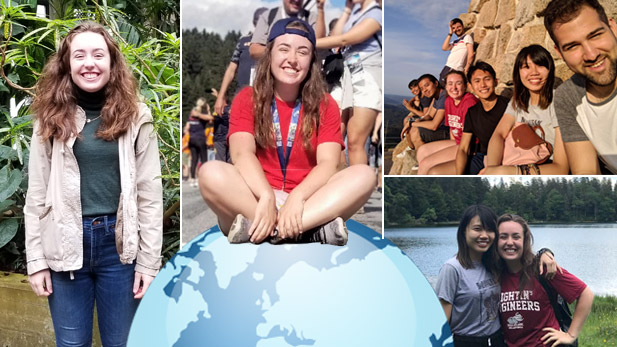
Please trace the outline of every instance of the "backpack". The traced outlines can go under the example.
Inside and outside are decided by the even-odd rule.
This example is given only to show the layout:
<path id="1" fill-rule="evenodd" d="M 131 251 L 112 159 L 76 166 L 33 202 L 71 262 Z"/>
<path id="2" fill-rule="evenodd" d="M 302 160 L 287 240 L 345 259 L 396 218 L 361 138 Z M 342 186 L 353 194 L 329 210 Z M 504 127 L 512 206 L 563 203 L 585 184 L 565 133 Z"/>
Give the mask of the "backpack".
<path id="1" fill-rule="evenodd" d="M 544 288 L 548 296 L 561 330 L 564 332 L 568 331 L 572 321 L 572 315 L 567 303 L 563 297 L 553 288 L 543 276 L 537 276 L 540 283 Z M 574 347 L 578 347 L 578 338 L 573 344 L 568 345 Z"/>

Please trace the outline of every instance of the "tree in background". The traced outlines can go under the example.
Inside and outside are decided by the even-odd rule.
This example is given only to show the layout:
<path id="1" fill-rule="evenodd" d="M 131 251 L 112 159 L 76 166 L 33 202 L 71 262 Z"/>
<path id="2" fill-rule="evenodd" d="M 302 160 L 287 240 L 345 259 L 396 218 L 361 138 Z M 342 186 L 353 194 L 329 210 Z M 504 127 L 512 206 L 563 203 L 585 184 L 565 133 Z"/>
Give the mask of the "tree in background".
<path id="1" fill-rule="evenodd" d="M 213 105 L 216 98 L 210 94 L 212 88 L 218 89 L 220 85 L 227 66 L 237 42 L 241 35 L 240 32 L 231 31 L 226 34 L 223 39 L 218 33 L 210 33 L 193 28 L 189 30 L 183 30 L 182 35 L 183 44 L 182 65 L 183 69 L 182 74 L 182 123 L 186 122 L 190 111 L 199 97 L 205 97 L 208 103 Z M 235 90 L 236 86 L 234 79 L 228 90 Z"/>
<path id="2" fill-rule="evenodd" d="M 179 56 L 180 41 L 176 34 L 178 26 L 179 3 L 166 1 L 145 1 L 138 4 L 128 1 L 66 1 L 50 0 L 50 18 L 35 17 L 36 1 L 20 1 L 0 0 L 0 27 L 4 30 L 0 44 L 0 268 L 21 271 L 25 271 L 23 211 L 27 182 L 28 146 L 32 132 L 32 117 L 29 108 L 34 92 L 33 88 L 48 57 L 55 52 L 60 39 L 78 22 L 84 20 L 93 20 L 101 23 L 111 30 L 137 79 L 143 100 L 151 109 L 158 135 L 164 193 L 165 219 L 163 254 L 166 261 L 176 252 L 179 245 L 179 206 L 180 90 Z M 167 2 L 170 7 L 163 7 Z"/>
<path id="3" fill-rule="evenodd" d="M 469 205 L 481 203 L 492 207 L 498 215 L 505 213 L 516 213 L 531 222 L 571 223 L 576 222 L 617 222 L 617 188 L 614 182 L 607 178 L 598 179 L 585 177 L 572 179 L 558 178 L 543 179 L 535 178 L 523 184 L 519 180 L 507 183 L 502 179 L 491 186 L 489 179 L 483 178 L 469 178 L 389 177 L 385 182 L 384 207 L 385 225 L 389 227 L 404 227 L 438 223 L 457 223 L 463 210 Z"/>

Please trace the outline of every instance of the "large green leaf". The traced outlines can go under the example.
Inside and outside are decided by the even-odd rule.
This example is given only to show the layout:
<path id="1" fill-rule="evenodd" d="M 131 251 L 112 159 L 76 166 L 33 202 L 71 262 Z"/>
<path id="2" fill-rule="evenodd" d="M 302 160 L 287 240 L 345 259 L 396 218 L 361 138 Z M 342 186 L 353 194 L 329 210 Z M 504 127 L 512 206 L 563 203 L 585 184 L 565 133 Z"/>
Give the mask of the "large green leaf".
<path id="1" fill-rule="evenodd" d="M 0 201 L 0 213 L 5 212 L 3 211 L 10 209 L 8 208 L 15 204 L 15 201 L 13 200 L 3 200 L 5 201 Z"/>
<path id="2" fill-rule="evenodd" d="M 16 234 L 18 229 L 18 223 L 16 219 L 7 219 L 0 221 L 0 248 L 4 247 L 7 243 L 11 241 Z"/>
<path id="3" fill-rule="evenodd" d="M 4 201 L 14 193 L 18 188 L 22 180 L 22 174 L 20 170 L 10 170 L 9 165 L 5 165 L 0 171 L 0 201 Z"/>
<path id="4" fill-rule="evenodd" d="M 17 159 L 17 152 L 12 148 L 8 146 L 0 145 L 0 160 L 6 160 L 11 161 Z"/>

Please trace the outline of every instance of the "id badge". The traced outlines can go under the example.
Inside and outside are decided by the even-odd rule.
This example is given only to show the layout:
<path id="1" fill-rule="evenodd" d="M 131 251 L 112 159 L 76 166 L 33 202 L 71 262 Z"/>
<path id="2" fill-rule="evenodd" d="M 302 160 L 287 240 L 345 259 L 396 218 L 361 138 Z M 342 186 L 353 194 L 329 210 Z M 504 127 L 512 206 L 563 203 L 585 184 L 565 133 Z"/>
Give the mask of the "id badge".
<path id="1" fill-rule="evenodd" d="M 352 77 L 352 81 L 362 77 L 363 71 L 362 62 L 359 54 L 355 52 L 355 54 L 349 56 L 345 58 L 345 62 L 350 71 Z"/>

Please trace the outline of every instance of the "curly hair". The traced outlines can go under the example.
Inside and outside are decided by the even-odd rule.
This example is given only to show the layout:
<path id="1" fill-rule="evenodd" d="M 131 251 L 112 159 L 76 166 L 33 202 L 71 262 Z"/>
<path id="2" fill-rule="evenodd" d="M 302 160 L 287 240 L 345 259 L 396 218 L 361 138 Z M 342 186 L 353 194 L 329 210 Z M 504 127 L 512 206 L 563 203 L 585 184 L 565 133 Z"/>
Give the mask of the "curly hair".
<path id="1" fill-rule="evenodd" d="M 114 140 L 126 132 L 136 117 L 138 112 L 137 82 L 130 70 L 117 43 L 101 24 L 91 22 L 82 22 L 69 31 L 60 44 L 57 52 L 53 55 L 45 66 L 42 74 L 35 87 L 36 95 L 33 102 L 32 109 L 39 124 L 39 135 L 43 141 L 54 138 L 60 141 L 67 141 L 73 134 L 78 134 L 75 115 L 77 111 L 77 92 L 78 88 L 72 80 L 70 66 L 70 45 L 75 36 L 87 32 L 99 34 L 105 39 L 110 55 L 110 77 L 105 89 L 105 102 L 101 111 L 102 122 L 96 135 L 108 141 Z"/>
<path id="2" fill-rule="evenodd" d="M 271 106 L 274 95 L 274 78 L 271 71 L 272 52 L 274 41 L 267 43 L 265 56 L 257 63 L 253 89 L 253 96 L 254 131 L 256 143 L 259 148 L 266 148 L 275 146 L 273 121 Z M 302 135 L 304 149 L 311 149 L 310 140 L 314 130 L 318 129 L 320 118 L 320 107 L 323 100 L 327 102 L 326 93 L 326 87 L 322 77 L 320 64 L 316 56 L 316 51 L 313 47 L 310 69 L 300 87 L 303 110 L 302 121 L 299 128 Z M 292 22 L 286 27 L 302 30 L 307 30 L 301 22 Z"/>

